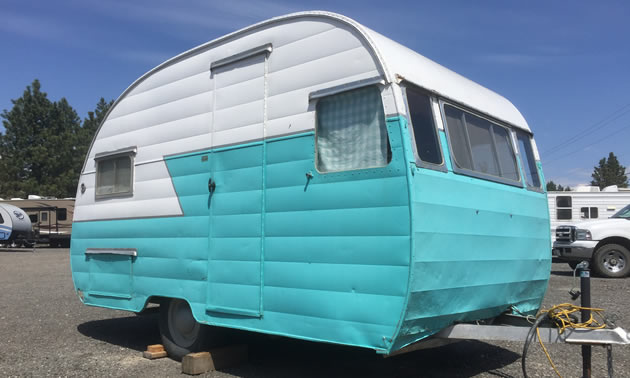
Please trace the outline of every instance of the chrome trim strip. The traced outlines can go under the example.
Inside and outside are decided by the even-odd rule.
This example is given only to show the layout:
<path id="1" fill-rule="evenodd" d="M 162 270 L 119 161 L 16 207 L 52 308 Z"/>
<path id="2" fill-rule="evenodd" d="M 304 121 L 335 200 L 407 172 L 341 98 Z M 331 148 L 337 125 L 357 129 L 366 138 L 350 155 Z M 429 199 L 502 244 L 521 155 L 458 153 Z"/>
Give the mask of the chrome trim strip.
<path id="1" fill-rule="evenodd" d="M 87 248 L 85 252 L 86 255 L 99 254 L 105 254 L 124 255 L 137 257 L 137 249 L 133 248 Z"/>
<path id="2" fill-rule="evenodd" d="M 250 49 L 236 54 L 216 61 L 211 63 L 210 68 L 211 71 L 238 61 L 242 60 L 261 54 L 270 54 L 273 50 L 272 43 L 267 43 L 267 44 Z"/>
<path id="3" fill-rule="evenodd" d="M 313 100 L 328 96 L 358 88 L 375 84 L 385 85 L 385 80 L 380 76 L 373 77 L 339 85 L 311 92 L 309 95 L 309 100 Z"/>

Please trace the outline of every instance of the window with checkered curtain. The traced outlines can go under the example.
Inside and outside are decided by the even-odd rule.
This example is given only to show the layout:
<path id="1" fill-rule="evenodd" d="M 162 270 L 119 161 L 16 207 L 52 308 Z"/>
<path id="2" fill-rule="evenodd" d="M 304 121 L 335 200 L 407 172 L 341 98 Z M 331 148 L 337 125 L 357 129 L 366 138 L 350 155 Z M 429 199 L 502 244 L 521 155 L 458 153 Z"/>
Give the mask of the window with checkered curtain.
<path id="1" fill-rule="evenodd" d="M 391 151 L 388 138 L 383 107 L 379 89 L 375 85 L 325 97 L 319 100 L 316 107 L 317 120 L 316 133 L 317 169 L 321 172 L 331 172 L 362 169 L 386 166 L 391 159 Z"/>

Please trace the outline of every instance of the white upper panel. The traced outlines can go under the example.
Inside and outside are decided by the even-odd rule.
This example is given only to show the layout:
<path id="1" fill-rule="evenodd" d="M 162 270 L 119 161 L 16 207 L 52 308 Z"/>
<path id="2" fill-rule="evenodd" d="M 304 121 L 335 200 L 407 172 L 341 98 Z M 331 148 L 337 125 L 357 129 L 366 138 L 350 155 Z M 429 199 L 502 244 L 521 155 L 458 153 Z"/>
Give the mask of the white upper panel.
<path id="1" fill-rule="evenodd" d="M 303 115 L 309 112 L 308 94 L 316 90 L 381 75 L 388 83 L 398 75 L 430 91 L 528 131 L 529 127 L 519 111 L 505 98 L 389 39 L 343 16 L 325 12 L 304 12 L 271 19 L 197 47 L 170 60 L 152 70 L 129 87 L 118 100 L 99 131 L 90 152 L 85 171 L 94 171 L 93 157 L 96 153 L 114 150 L 129 145 L 138 146 L 137 163 L 159 159 L 166 155 L 210 147 L 210 138 L 195 138 L 192 144 L 190 138 L 211 130 L 211 115 L 215 99 L 213 78 L 210 72 L 210 63 L 268 43 L 273 46 L 273 52 L 269 55 L 265 77 L 244 77 L 252 72 L 243 71 L 244 76 L 233 75 L 233 86 L 223 86 L 223 93 L 231 95 L 236 92 L 247 94 L 247 85 L 260 85 L 247 80 L 265 80 L 267 101 L 266 137 L 271 137 L 314 128 L 314 117 Z M 245 117 L 249 108 L 258 106 L 242 95 L 229 100 L 230 105 L 225 116 Z M 170 140 L 160 140 L 160 149 L 151 149 L 158 154 L 143 150 L 150 130 L 150 135 L 170 135 Z M 230 144 L 255 139 L 240 132 L 227 132 L 219 144 Z M 235 127 L 247 125 L 251 120 L 233 119 Z M 176 135 L 169 131 L 174 123 L 178 124 Z M 404 114 L 404 108 L 399 103 L 397 111 Z M 178 143 L 179 138 L 187 143 Z"/>
<path id="2" fill-rule="evenodd" d="M 314 110 L 309 109 L 309 92 L 354 81 L 383 75 L 380 64 L 370 44 L 350 20 L 338 15 L 311 12 L 280 17 L 253 26 L 208 43 L 177 56 L 154 69 L 138 80 L 121 95 L 98 132 L 86 162 L 84 173 L 94 172 L 94 154 L 132 146 L 137 147 L 136 164 L 159 160 L 168 155 L 248 141 L 314 129 L 314 117 L 304 115 Z M 270 43 L 273 50 L 266 59 L 263 54 L 256 58 L 258 63 L 226 74 L 212 75 L 209 69 L 212 63 Z M 265 108 L 266 119 L 262 119 L 259 109 Z M 214 130 L 213 138 L 200 136 L 208 134 Z M 265 97 L 258 88 L 265 88 Z M 264 122 L 264 135 L 260 126 Z M 213 121 L 221 124 L 212 125 Z"/>
<path id="3" fill-rule="evenodd" d="M 80 184 L 85 184 L 86 192 L 77 191 L 75 220 L 110 219 L 136 217 L 182 215 L 173 185 L 165 185 L 170 180 L 164 160 L 165 156 L 313 130 L 315 126 L 314 106 L 309 100 L 309 93 L 363 80 L 378 78 L 390 84 L 397 75 L 431 91 L 521 128 L 528 130 L 527 124 L 516 108 L 503 97 L 340 15 L 324 12 L 303 12 L 271 19 L 230 34 L 180 54 L 150 71 L 131 85 L 118 99 L 97 132 L 85 163 Z M 95 155 L 122 149 L 134 146 L 137 152 L 134 160 L 136 176 L 133 198 L 94 200 Z M 253 62 L 210 70 L 210 64 L 270 45 L 272 53 L 252 56 Z M 386 114 L 406 113 L 396 83 L 382 91 Z"/>

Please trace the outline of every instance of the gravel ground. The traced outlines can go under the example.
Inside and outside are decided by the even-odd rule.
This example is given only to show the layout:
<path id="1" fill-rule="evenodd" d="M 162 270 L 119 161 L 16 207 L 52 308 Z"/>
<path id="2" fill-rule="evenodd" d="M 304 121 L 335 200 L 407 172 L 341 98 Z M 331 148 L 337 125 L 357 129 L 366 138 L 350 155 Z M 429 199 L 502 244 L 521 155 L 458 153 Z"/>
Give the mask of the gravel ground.
<path id="1" fill-rule="evenodd" d="M 181 365 L 169 359 L 145 360 L 141 353 L 147 345 L 159 343 L 158 320 L 156 315 L 137 316 L 126 312 L 83 306 L 74 292 L 70 275 L 68 249 L 9 250 L 0 249 L 0 376 L 181 376 Z M 249 363 L 219 372 L 209 372 L 206 377 L 322 377 L 343 376 L 388 377 L 520 377 L 522 343 L 493 343 L 465 341 L 384 359 L 370 351 L 261 335 L 240 334 L 250 346 Z M 618 325 L 630 330 L 630 315 L 628 308 L 630 297 L 630 279 L 612 279 L 592 278 L 593 305 L 605 308 L 608 314 L 616 314 Z M 570 269 L 564 264 L 554 264 L 544 307 L 571 301 L 567 293 L 573 283 Z M 581 377 L 580 346 L 549 345 L 550 353 L 564 377 Z M 531 376 L 550 377 L 554 374 L 539 346 L 535 344 L 528 359 L 528 370 Z M 630 377 L 630 347 L 624 346 L 614 348 L 615 377 Z M 606 377 L 605 349 L 596 346 L 593 350 L 593 377 Z"/>

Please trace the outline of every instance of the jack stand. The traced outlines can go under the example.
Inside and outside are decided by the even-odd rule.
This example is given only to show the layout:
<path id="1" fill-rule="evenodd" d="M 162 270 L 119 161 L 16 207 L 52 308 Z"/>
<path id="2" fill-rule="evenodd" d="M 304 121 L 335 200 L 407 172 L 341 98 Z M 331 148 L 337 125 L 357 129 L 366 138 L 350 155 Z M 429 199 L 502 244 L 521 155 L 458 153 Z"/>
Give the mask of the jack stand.
<path id="1" fill-rule="evenodd" d="M 590 278 L 590 271 L 588 268 L 588 263 L 581 262 L 577 267 L 580 277 L 581 307 L 586 308 L 591 308 Z M 591 378 L 592 367 L 591 363 L 592 357 L 592 345 L 581 345 L 583 373 L 583 378 Z M 581 320 L 583 324 L 591 318 L 591 309 L 581 309 Z"/>

